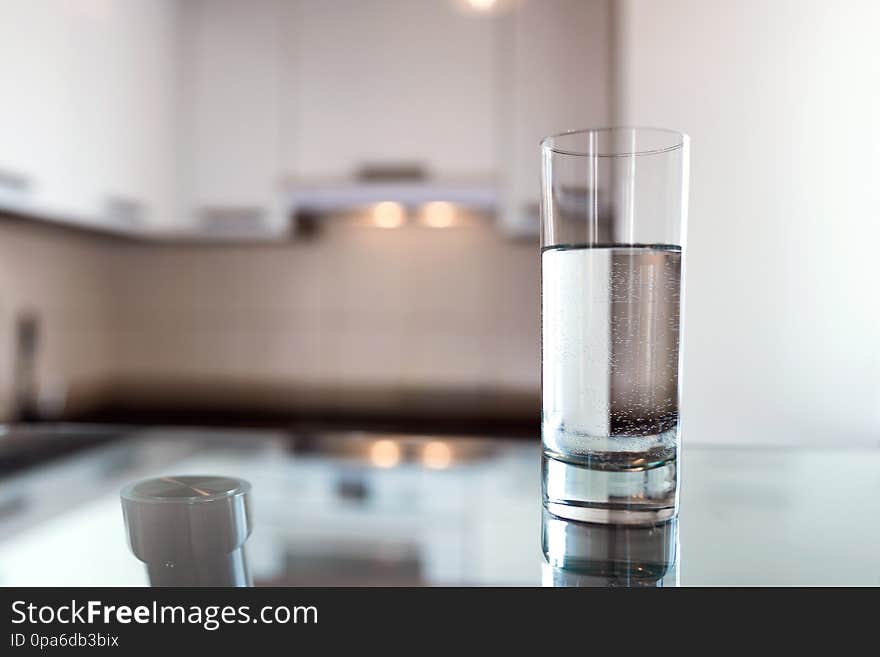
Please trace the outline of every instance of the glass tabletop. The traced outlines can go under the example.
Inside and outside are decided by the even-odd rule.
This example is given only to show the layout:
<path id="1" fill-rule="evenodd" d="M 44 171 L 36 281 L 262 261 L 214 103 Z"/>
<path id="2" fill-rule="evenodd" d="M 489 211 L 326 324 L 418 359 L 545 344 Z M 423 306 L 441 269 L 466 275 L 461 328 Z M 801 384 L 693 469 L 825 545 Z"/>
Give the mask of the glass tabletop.
<path id="1" fill-rule="evenodd" d="M 246 560 L 256 586 L 355 586 L 716 585 L 879 585 L 880 579 L 875 563 L 880 539 L 880 449 L 727 448 L 703 447 L 686 441 L 682 456 L 681 509 L 678 521 L 650 527 L 612 527 L 568 522 L 541 512 L 539 441 L 355 432 L 171 429 L 80 430 L 7 432 L 0 440 L 0 586 L 147 586 L 146 566 L 133 555 L 122 512 L 120 490 L 136 481 L 159 477 L 176 485 L 192 474 L 239 478 L 249 482 L 251 535 L 245 544 Z M 553 553 L 549 563 L 544 557 L 542 545 Z M 26 457 L 43 447 L 38 460 Z"/>

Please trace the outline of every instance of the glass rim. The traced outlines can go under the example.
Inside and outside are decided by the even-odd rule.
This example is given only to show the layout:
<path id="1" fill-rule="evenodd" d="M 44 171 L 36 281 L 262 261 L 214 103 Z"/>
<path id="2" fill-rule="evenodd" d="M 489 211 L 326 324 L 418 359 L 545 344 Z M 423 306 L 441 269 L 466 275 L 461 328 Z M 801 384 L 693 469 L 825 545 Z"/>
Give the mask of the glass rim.
<path id="1" fill-rule="evenodd" d="M 540 142 L 542 151 L 560 155 L 580 157 L 599 157 L 603 158 L 644 156 L 668 153 L 684 149 L 688 144 L 690 139 L 689 135 L 683 132 L 671 129 L 639 126 L 611 126 L 605 127 L 570 130 L 544 137 Z M 666 145 L 659 145 L 655 147 L 625 151 L 594 152 L 583 148 L 564 147 L 560 142 L 579 137 L 590 135 L 611 135 L 615 133 L 630 133 L 634 135 L 649 135 L 661 141 L 665 139 L 671 142 Z"/>

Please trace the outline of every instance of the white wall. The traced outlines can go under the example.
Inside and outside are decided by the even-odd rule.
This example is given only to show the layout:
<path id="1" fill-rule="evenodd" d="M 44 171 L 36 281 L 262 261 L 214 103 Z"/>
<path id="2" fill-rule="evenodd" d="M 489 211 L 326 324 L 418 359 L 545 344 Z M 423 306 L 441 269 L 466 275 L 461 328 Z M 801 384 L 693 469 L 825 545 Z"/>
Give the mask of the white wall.
<path id="1" fill-rule="evenodd" d="M 820 1 L 806 0 L 625 0 L 617 5 L 617 105 L 621 122 L 683 129 L 692 136 L 690 231 L 688 245 L 684 359 L 684 439 L 689 442 L 730 442 L 807 443 L 837 446 L 880 442 L 880 151 L 880 46 L 877 41 L 880 4 L 873 0 Z"/>

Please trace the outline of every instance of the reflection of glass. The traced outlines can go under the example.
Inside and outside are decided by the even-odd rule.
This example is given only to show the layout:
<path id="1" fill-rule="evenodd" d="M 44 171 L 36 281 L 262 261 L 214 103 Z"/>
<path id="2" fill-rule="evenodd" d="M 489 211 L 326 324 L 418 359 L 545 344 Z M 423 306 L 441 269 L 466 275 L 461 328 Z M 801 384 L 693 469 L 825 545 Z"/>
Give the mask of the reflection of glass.
<path id="1" fill-rule="evenodd" d="M 126 486 L 121 494 L 124 517 L 131 549 L 137 558 L 145 563 L 151 586 L 248 586 L 252 584 L 243 546 L 252 530 L 249 508 L 250 484 L 240 479 L 211 476 L 180 476 L 149 479 Z"/>
<path id="2" fill-rule="evenodd" d="M 542 548 L 544 556 L 542 567 L 542 579 L 544 586 L 571 587 L 607 586 L 612 587 L 636 587 L 677 586 L 679 552 L 677 518 L 656 525 L 620 526 L 574 522 L 553 516 L 545 510 L 542 519 Z"/>
<path id="3" fill-rule="evenodd" d="M 544 451 L 544 505 L 556 515 L 579 521 L 619 523 L 650 523 L 668 519 L 676 514 L 679 413 L 679 334 L 687 189 L 688 137 L 666 130 L 616 128 L 578 132 L 549 137 L 542 142 L 542 431 Z"/>

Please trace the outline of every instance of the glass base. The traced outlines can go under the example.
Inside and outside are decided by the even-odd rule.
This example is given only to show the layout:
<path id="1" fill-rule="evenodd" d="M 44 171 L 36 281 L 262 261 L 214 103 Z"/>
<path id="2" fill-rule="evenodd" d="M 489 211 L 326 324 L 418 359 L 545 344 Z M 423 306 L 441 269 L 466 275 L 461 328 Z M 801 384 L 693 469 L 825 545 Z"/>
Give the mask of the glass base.
<path id="1" fill-rule="evenodd" d="M 604 455 L 594 459 L 567 460 L 552 452 L 545 450 L 542 461 L 543 506 L 554 516 L 579 522 L 621 525 L 641 525 L 661 522 L 674 518 L 677 512 L 678 498 L 677 493 L 678 467 L 675 452 L 663 459 L 652 458 L 636 453 Z"/>

